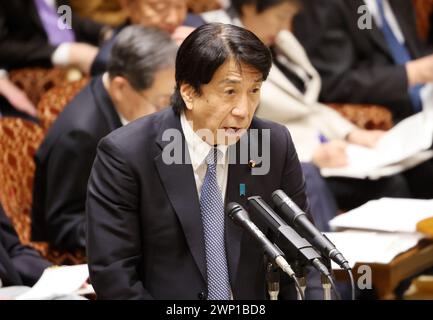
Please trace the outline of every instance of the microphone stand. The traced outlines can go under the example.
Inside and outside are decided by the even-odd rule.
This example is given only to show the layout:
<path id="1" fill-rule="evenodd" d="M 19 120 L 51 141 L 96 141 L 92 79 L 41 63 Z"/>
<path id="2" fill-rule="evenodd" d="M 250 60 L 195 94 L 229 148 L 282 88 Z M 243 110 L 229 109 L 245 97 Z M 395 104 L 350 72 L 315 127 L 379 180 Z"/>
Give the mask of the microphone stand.
<path id="1" fill-rule="evenodd" d="M 326 300 L 332 300 L 332 286 L 330 282 L 328 277 L 323 274 L 321 274 L 321 280 L 323 291 L 323 299 Z M 331 261 L 329 258 L 325 257 L 323 257 L 324 262 L 326 266 L 331 273 L 332 276 Z"/>
<path id="2" fill-rule="evenodd" d="M 266 277 L 268 289 L 268 293 L 270 298 L 270 300 L 278 300 L 279 290 L 280 284 L 280 280 L 279 267 L 274 265 L 275 264 L 269 261 L 267 264 L 266 271 Z"/>
<path id="3" fill-rule="evenodd" d="M 332 300 L 331 291 L 332 286 L 331 285 L 328 278 L 322 274 L 321 277 L 323 292 L 323 299 L 326 300 Z"/>
<path id="4" fill-rule="evenodd" d="M 301 264 L 299 260 L 295 260 L 295 262 L 293 265 L 293 269 L 295 273 L 295 275 L 298 280 L 298 282 L 302 291 L 304 298 L 307 285 L 306 274 L 305 269 L 305 265 Z M 299 292 L 297 292 L 297 298 L 298 300 L 302 300 L 301 296 Z"/>

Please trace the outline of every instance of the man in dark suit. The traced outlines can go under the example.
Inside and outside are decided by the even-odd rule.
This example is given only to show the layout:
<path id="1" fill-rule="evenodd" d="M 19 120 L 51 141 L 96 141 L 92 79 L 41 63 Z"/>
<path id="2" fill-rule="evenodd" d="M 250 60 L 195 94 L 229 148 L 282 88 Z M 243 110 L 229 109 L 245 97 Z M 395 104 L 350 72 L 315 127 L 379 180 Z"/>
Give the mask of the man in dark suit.
<path id="1" fill-rule="evenodd" d="M 304 5 L 304 12 L 298 16 L 295 22 L 295 34 L 305 47 L 312 62 L 321 75 L 323 84 L 320 99 L 324 102 L 359 103 L 364 104 L 379 104 L 389 108 L 397 122 L 421 110 L 425 102 L 421 100 L 421 91 L 424 85 L 433 81 L 433 55 L 428 55 L 428 49 L 420 40 L 417 33 L 414 9 L 411 1 L 401 0 L 350 0 L 305 0 Z M 433 192 L 430 187 L 433 180 L 433 161 L 428 161 L 404 173 L 413 197 L 429 199 L 433 197 Z"/>
<path id="2" fill-rule="evenodd" d="M 398 121 L 420 110 L 423 104 L 419 100 L 420 86 L 433 81 L 433 56 L 422 57 L 427 54 L 426 48 L 418 37 L 413 6 L 411 1 L 403 0 L 350 0 L 305 0 L 304 11 L 295 19 L 295 34 L 306 49 L 313 64 L 319 72 L 323 82 L 321 100 L 325 102 L 359 103 L 384 105 L 392 111 L 395 120 Z"/>
<path id="3" fill-rule="evenodd" d="M 101 141 L 89 181 L 86 211 L 89 267 L 92 284 L 99 299 L 206 299 L 213 300 L 266 298 L 264 253 L 251 236 L 224 215 L 225 204 L 237 202 L 247 207 L 247 196 L 260 195 L 269 203 L 272 191 L 281 188 L 304 210 L 308 211 L 304 177 L 293 143 L 286 128 L 277 124 L 255 118 L 254 114 L 260 99 L 260 89 L 270 70 L 272 57 L 266 46 L 251 32 L 233 25 L 207 24 L 195 30 L 181 45 L 176 60 L 176 88 L 172 101 L 173 107 L 139 120 L 128 126 L 115 131 Z M 285 277 L 279 294 L 283 298 L 293 297 L 294 288 Z M 266 232 L 264 224 L 253 217 L 253 221 Z M 264 157 L 259 161 L 256 151 Z M 261 164 L 256 168 L 251 163 Z"/>
<path id="4" fill-rule="evenodd" d="M 90 20 L 81 18 L 73 12 L 71 16 L 71 25 L 67 26 L 68 21 L 67 16 L 69 12 L 63 10 L 68 3 L 64 0 L 55 1 L 41 0 L 18 0 L 14 1 L 1 1 L 0 6 L 0 60 L 8 70 L 32 66 L 49 67 L 53 65 L 66 66 L 71 66 L 79 68 L 84 72 L 89 72 L 91 64 L 97 52 L 96 46 L 100 39 L 108 29 Z M 63 23 L 62 28 L 58 27 Z"/>
<path id="5" fill-rule="evenodd" d="M 157 1 L 147 0 L 121 0 L 120 3 L 123 11 L 127 13 L 128 22 L 115 30 L 112 37 L 102 45 L 96 57 L 91 69 L 91 75 L 99 75 L 106 71 L 109 54 L 114 43 L 117 35 L 122 29 L 131 24 L 140 25 L 147 27 L 152 27 L 164 30 L 172 35 L 173 39 L 180 44 L 193 29 L 205 23 L 203 19 L 198 15 L 187 13 L 187 0 L 161 0 Z"/>
<path id="6" fill-rule="evenodd" d="M 32 236 L 35 241 L 47 241 L 59 249 L 72 250 L 85 248 L 85 206 L 87 183 L 99 140 L 115 129 L 133 120 L 167 106 L 174 87 L 174 64 L 177 47 L 168 34 L 163 31 L 145 28 L 138 26 L 131 26 L 121 32 L 113 49 L 107 73 L 92 80 L 88 86 L 71 102 L 61 114 L 50 130 L 36 155 L 36 173 L 34 185 Z"/>
<path id="7" fill-rule="evenodd" d="M 1 283 L 0 287 L 19 286 L 33 286 L 40 277 L 45 269 L 51 266 L 49 262 L 45 260 L 34 250 L 28 247 L 22 245 L 14 229 L 0 204 L 0 283 Z"/>

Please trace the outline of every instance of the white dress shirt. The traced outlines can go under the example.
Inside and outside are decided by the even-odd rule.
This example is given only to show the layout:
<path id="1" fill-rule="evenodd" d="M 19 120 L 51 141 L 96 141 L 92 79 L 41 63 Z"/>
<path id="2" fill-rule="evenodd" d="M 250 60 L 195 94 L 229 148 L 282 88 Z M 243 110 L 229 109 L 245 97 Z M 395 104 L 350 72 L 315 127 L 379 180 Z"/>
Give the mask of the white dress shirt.
<path id="1" fill-rule="evenodd" d="M 54 8 L 55 8 L 56 4 L 55 0 L 44 0 L 45 3 L 50 6 Z"/>
<path id="2" fill-rule="evenodd" d="M 102 78 L 103 85 L 108 94 L 109 85 L 109 81 L 110 83 L 108 72 L 105 72 L 102 77 Z M 122 114 L 122 113 L 115 108 L 115 110 L 117 114 L 122 125 L 123 126 L 125 126 L 129 124 L 130 123 Z"/>
<path id="3" fill-rule="evenodd" d="M 183 111 L 180 118 L 181 122 L 181 126 L 184 134 L 188 149 L 194 174 L 199 200 L 201 195 L 201 190 L 207 170 L 207 165 L 205 161 L 206 157 L 212 148 L 212 146 L 202 140 L 193 130 Z M 229 160 L 228 162 L 228 147 L 225 145 L 218 145 L 217 147 L 222 156 L 217 160 L 217 181 L 221 191 L 223 201 L 225 201 L 225 197 L 227 185 Z"/>
<path id="4" fill-rule="evenodd" d="M 127 120 L 121 113 L 116 110 L 118 114 L 120 121 L 123 127 L 124 126 L 125 126 L 129 124 L 131 122 Z"/>
<path id="5" fill-rule="evenodd" d="M 201 190 L 205 177 L 207 169 L 207 165 L 205 161 L 206 158 L 212 148 L 212 146 L 202 140 L 193 130 L 183 111 L 180 117 L 182 130 L 184 134 L 190 157 L 197 189 L 199 200 L 201 197 Z M 221 156 L 218 156 L 217 165 L 217 182 L 222 194 L 223 203 L 225 201 L 225 197 L 227 185 L 229 160 L 228 146 L 224 145 L 218 145 L 217 148 L 220 152 Z M 233 300 L 233 292 L 231 287 L 231 298 L 229 299 Z"/>
<path id="6" fill-rule="evenodd" d="M 384 6 L 384 11 L 386 19 L 392 30 L 392 31 L 400 43 L 403 44 L 405 43 L 405 39 L 397 20 L 389 3 L 389 0 L 383 0 Z M 381 28 L 383 24 L 380 14 L 378 6 L 376 0 L 364 0 L 367 6 L 369 11 L 372 15 L 378 27 Z"/>

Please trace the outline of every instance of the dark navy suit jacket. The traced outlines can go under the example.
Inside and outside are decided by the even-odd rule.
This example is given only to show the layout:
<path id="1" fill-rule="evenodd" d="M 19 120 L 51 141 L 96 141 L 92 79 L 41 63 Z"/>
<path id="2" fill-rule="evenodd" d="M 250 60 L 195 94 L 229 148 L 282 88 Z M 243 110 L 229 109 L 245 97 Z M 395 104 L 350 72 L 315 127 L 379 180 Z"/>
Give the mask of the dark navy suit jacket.
<path id="1" fill-rule="evenodd" d="M 145 117 L 115 131 L 101 140 L 89 182 L 86 211 L 87 221 L 88 257 L 91 280 L 99 299 L 205 299 L 207 285 L 204 237 L 198 196 L 192 166 L 188 163 L 167 165 L 162 156 L 164 148 L 172 143 L 181 148 L 185 147 L 184 136 L 174 142 L 164 141 L 163 135 L 169 128 L 182 132 L 179 116 L 170 108 L 158 113 Z M 308 211 L 304 177 L 292 140 L 286 128 L 277 124 L 253 118 L 251 129 L 269 129 L 271 133 L 270 142 L 270 172 L 265 175 L 253 175 L 248 164 L 229 164 L 226 197 L 226 203 L 237 202 L 247 207 L 247 196 L 260 195 L 266 202 L 271 203 L 271 193 L 277 189 L 282 189 L 303 209 Z M 249 234 L 226 217 L 225 225 L 227 256 L 231 287 L 235 299 L 266 299 L 265 281 L 264 252 Z M 294 286 L 286 279 L 281 287 L 281 297 L 288 298 L 294 296 Z M 267 233 L 266 225 L 253 217 L 256 224 Z M 246 197 L 240 195 L 240 184 L 246 185 Z M 185 148 L 184 157 L 189 161 L 189 154 Z M 256 142 L 249 140 L 250 151 Z M 240 148 L 237 148 L 237 160 L 240 154 Z M 257 147 L 261 147 L 259 135 Z M 250 160 L 254 157 L 250 154 L 246 154 Z"/>
<path id="2" fill-rule="evenodd" d="M 46 241 L 58 249 L 72 251 L 85 248 L 85 204 L 88 178 L 96 153 L 97 145 L 100 139 L 121 126 L 121 122 L 109 95 L 103 85 L 101 77 L 95 77 L 73 100 L 60 115 L 49 131 L 35 156 L 36 168 L 33 193 L 32 224 L 32 236 L 34 241 Z"/>
<path id="3" fill-rule="evenodd" d="M 45 269 L 51 265 L 48 261 L 44 260 L 36 251 L 28 247 L 22 245 L 10 221 L 7 217 L 1 206 L 0 207 L 0 278 L 4 286 L 15 286 L 20 285 L 33 286 L 40 277 Z"/>

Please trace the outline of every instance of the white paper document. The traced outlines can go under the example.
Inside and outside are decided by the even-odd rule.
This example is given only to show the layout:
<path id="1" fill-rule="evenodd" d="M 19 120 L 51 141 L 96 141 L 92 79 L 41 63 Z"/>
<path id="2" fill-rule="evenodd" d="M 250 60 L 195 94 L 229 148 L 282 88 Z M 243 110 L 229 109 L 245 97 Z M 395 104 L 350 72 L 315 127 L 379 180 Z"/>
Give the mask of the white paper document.
<path id="1" fill-rule="evenodd" d="M 381 177 L 391 175 L 411 168 L 429 159 L 433 158 L 433 150 L 427 150 L 431 148 L 433 140 L 433 85 L 429 84 L 423 89 L 422 94 L 424 105 L 423 111 L 408 118 L 402 121 L 386 133 L 375 148 L 368 148 L 357 145 L 349 145 L 346 151 L 348 158 L 348 166 L 341 168 L 324 168 L 320 171 L 324 177 L 337 176 L 344 177 L 377 179 Z"/>
<path id="2" fill-rule="evenodd" d="M 353 268 L 356 263 L 366 263 L 387 264 L 400 254 L 405 252 L 416 246 L 423 236 L 416 233 L 411 234 L 405 233 L 402 234 L 398 233 L 381 233 L 361 231 L 344 231 L 346 232 L 326 233 L 326 235 L 336 246 L 348 261 L 350 266 Z M 340 269 L 338 265 L 332 262 L 332 269 Z"/>
<path id="3" fill-rule="evenodd" d="M 43 273 L 38 282 L 27 292 L 16 298 L 18 300 L 37 300 L 52 299 L 72 294 L 79 291 L 85 283 L 89 276 L 88 265 L 78 265 L 76 266 L 67 266 L 47 268 Z"/>
<path id="4" fill-rule="evenodd" d="M 338 216 L 331 220 L 329 224 L 332 230 L 351 229 L 370 230 L 388 232 L 415 233 L 417 224 L 420 221 L 433 216 L 433 200 L 398 199 L 384 198 L 383 199 L 370 201 L 360 207 Z"/>

